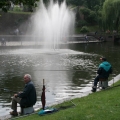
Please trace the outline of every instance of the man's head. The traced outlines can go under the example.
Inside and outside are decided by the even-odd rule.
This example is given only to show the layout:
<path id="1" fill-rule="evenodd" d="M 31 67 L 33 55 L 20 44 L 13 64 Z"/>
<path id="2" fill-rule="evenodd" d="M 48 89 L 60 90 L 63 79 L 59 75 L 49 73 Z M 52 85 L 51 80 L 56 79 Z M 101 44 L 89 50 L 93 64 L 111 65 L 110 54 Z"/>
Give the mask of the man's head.
<path id="1" fill-rule="evenodd" d="M 106 61 L 108 60 L 104 57 L 101 57 L 100 60 L 102 61 Z"/>
<path id="2" fill-rule="evenodd" d="M 31 75 L 29 74 L 25 74 L 24 77 L 24 82 L 27 83 L 30 81 L 31 81 Z"/>

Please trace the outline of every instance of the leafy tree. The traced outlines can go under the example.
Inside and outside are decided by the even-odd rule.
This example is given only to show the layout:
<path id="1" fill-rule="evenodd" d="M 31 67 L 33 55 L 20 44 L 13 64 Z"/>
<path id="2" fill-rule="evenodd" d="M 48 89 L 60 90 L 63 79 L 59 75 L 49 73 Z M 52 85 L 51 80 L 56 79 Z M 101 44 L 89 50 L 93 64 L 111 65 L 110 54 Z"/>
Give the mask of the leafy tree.
<path id="1" fill-rule="evenodd" d="M 90 21 L 88 22 L 92 24 L 92 25 L 96 24 L 98 19 L 95 11 L 90 11 L 90 13 L 87 19 L 87 21 Z"/>
<path id="2" fill-rule="evenodd" d="M 87 23 L 92 24 L 92 25 L 97 23 L 97 17 L 96 12 L 84 7 L 83 6 L 80 10 L 84 16 L 84 19 Z"/>
<path id="3" fill-rule="evenodd" d="M 11 1 L 15 4 L 18 4 L 23 3 L 25 5 L 29 5 L 34 6 L 35 2 L 40 0 L 8 0 L 6 1 Z"/>
<path id="4" fill-rule="evenodd" d="M 7 0 L 2 1 L 4 0 L 0 0 L 0 10 L 1 8 L 4 12 L 8 12 L 6 11 L 8 10 L 10 6 L 10 2 Z"/>
<path id="5" fill-rule="evenodd" d="M 95 7 L 98 6 L 99 6 L 99 7 L 103 5 L 103 2 L 106 0 L 84 0 L 84 6 L 85 6 L 90 9 L 93 10 L 95 10 Z"/>
<path id="6" fill-rule="evenodd" d="M 10 5 L 10 1 L 14 3 L 14 4 L 18 4 L 23 3 L 25 5 L 31 6 L 35 6 L 35 2 L 40 0 L 0 0 L 0 8 L 5 12 L 7 12 L 11 4 Z"/>
<path id="7" fill-rule="evenodd" d="M 82 6 L 84 2 L 84 0 L 66 0 L 67 4 L 71 4 L 77 6 Z"/>
<path id="8" fill-rule="evenodd" d="M 104 29 L 114 30 L 118 31 L 118 29 L 120 26 L 120 0 L 107 0 L 104 2 L 103 9 L 102 14 L 103 12 L 102 16 L 103 14 L 103 25 Z"/>
<path id="9" fill-rule="evenodd" d="M 89 15 L 91 10 L 85 7 L 81 7 L 83 8 L 80 8 L 80 11 L 86 16 L 88 16 Z"/>
<path id="10" fill-rule="evenodd" d="M 86 25 L 88 25 L 88 23 L 84 20 L 78 20 L 80 21 L 76 22 L 76 26 L 78 27 L 82 27 Z"/>

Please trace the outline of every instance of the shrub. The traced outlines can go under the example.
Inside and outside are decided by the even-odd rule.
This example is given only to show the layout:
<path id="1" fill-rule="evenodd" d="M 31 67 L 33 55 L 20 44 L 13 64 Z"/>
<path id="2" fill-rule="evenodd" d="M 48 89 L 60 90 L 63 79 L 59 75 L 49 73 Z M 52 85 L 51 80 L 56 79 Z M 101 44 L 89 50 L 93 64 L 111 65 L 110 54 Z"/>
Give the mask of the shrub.
<path id="1" fill-rule="evenodd" d="M 88 25 L 88 24 L 85 20 L 81 20 L 76 23 L 76 27 L 82 27 L 86 25 Z"/>
<path id="2" fill-rule="evenodd" d="M 84 33 L 88 33 L 89 32 L 89 28 L 87 26 L 83 26 L 80 31 L 80 32 L 84 34 Z"/>

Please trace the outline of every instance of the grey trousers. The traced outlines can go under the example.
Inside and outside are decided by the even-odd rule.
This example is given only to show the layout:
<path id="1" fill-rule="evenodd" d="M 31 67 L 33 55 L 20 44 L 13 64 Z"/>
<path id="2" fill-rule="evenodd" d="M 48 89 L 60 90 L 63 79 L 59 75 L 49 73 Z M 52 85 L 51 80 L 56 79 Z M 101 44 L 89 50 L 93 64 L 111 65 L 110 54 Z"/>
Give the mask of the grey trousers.
<path id="1" fill-rule="evenodd" d="M 13 97 L 12 100 L 11 110 L 12 109 L 14 110 L 12 111 L 17 111 L 17 103 L 20 103 L 21 98 L 17 97 Z"/>

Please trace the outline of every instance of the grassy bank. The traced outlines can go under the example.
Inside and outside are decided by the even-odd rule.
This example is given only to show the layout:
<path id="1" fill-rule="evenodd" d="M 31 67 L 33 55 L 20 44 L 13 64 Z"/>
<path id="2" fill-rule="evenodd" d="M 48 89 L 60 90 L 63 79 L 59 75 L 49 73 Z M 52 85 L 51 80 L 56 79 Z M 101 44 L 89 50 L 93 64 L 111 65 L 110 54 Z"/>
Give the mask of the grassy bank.
<path id="1" fill-rule="evenodd" d="M 115 85 L 114 83 L 114 87 L 109 88 L 109 89 L 94 93 L 89 95 L 85 97 L 74 99 L 72 101 L 68 101 L 53 107 L 58 109 L 58 111 L 52 114 L 44 115 L 45 116 L 40 116 L 36 113 L 32 115 L 24 117 L 18 118 L 21 120 L 119 120 L 120 118 L 120 112 L 119 114 L 120 108 L 120 81 L 118 81 Z"/>

